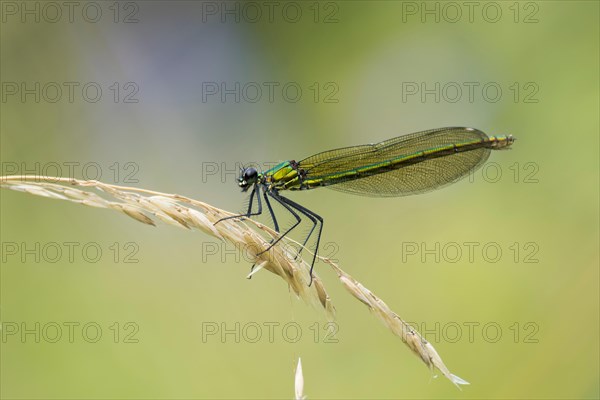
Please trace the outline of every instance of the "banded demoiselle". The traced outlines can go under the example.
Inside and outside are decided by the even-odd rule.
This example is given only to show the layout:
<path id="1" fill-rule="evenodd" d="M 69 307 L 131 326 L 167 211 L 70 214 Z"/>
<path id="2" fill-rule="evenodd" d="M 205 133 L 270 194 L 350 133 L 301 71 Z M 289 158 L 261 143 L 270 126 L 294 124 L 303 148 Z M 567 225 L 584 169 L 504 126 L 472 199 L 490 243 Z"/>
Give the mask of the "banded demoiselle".
<path id="1" fill-rule="evenodd" d="M 477 129 L 462 127 L 448 127 L 404 135 L 378 143 L 340 148 L 319 153 L 299 161 L 291 160 L 283 162 L 263 173 L 257 171 L 254 167 L 243 168 L 237 183 L 244 193 L 251 188 L 247 213 L 220 219 L 217 223 L 225 219 L 256 216 L 262 213 L 261 194 L 272 218 L 275 231 L 280 233 L 279 225 L 269 199 L 276 201 L 296 219 L 294 224 L 270 243 L 267 251 L 300 224 L 302 215 L 311 221 L 312 226 L 300 250 L 305 247 L 313 232 L 319 227 L 310 272 L 310 285 L 323 227 L 323 218 L 305 207 L 281 195 L 282 190 L 307 190 L 322 187 L 326 187 L 348 193 L 374 197 L 390 197 L 403 196 L 427 192 L 458 181 L 481 166 L 489 157 L 491 150 L 506 149 L 515 141 L 512 135 L 489 136 Z M 257 202 L 257 212 L 252 212 L 254 198 Z"/>

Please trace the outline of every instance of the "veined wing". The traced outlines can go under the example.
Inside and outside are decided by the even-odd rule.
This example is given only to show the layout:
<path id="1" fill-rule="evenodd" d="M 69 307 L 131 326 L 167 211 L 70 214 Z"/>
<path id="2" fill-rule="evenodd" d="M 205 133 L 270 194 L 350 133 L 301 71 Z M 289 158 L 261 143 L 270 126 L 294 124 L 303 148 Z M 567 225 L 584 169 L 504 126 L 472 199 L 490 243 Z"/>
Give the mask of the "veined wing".
<path id="1" fill-rule="evenodd" d="M 447 153 L 443 156 L 426 158 L 414 163 L 398 163 L 395 168 L 376 168 L 359 175 L 347 174 L 363 167 L 400 159 L 423 152 L 454 145 L 483 142 L 489 138 L 484 133 L 476 129 L 460 127 L 451 127 L 419 132 L 387 140 L 379 143 L 335 149 L 316 154 L 301 161 L 299 167 L 306 171 L 308 180 L 323 180 L 323 185 L 335 190 L 361 195 L 377 197 L 401 196 L 426 192 L 452 183 L 462 178 L 485 162 L 489 156 L 491 149 L 484 146 L 454 153 Z"/>

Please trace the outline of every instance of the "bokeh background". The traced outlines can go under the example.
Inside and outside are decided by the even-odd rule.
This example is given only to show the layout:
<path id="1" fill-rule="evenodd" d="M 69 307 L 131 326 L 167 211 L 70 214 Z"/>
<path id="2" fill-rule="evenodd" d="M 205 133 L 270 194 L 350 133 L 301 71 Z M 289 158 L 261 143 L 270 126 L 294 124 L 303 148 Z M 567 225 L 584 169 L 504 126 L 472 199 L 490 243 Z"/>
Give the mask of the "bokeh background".
<path id="1" fill-rule="evenodd" d="M 329 340 L 325 316 L 291 296 L 282 280 L 264 271 L 246 281 L 250 263 L 209 236 L 168 226 L 148 227 L 113 212 L 1 190 L 1 397 L 11 398 L 292 398 L 296 357 L 303 359 L 306 394 L 311 398 L 599 398 L 599 5 L 591 1 L 473 2 L 472 8 L 460 2 L 324 2 L 266 3 L 137 1 L 133 2 L 75 2 L 71 13 L 63 3 L 2 2 L 1 51 L 1 174 L 28 172 L 68 175 L 72 164 L 74 176 L 186 195 L 228 210 L 240 211 L 246 200 L 234 183 L 239 165 L 298 159 L 329 148 L 374 142 L 411 132 L 445 126 L 472 126 L 491 134 L 513 134 L 518 140 L 511 151 L 494 152 L 485 168 L 455 185 L 424 195 L 392 199 L 355 197 L 325 189 L 288 195 L 325 217 L 324 253 L 385 300 L 401 317 L 414 323 L 434 345 L 452 372 L 471 382 L 461 393 L 442 377 L 435 380 L 419 360 L 341 287 L 334 274 L 322 262 L 316 266 L 337 308 L 336 334 Z M 287 323 L 300 328 L 300 338 L 293 344 L 294 331 L 283 332 Z M 72 260 L 67 253 L 69 242 L 77 243 Z M 97 262 L 90 261 L 97 246 L 103 253 Z M 216 326 L 220 334 L 207 336 L 207 329 Z M 252 342 L 257 324 L 263 336 Z M 221 97 L 221 85 L 234 91 Z M 300 239 L 306 225 L 293 236 Z M 63 253 L 56 258 L 56 243 Z"/>

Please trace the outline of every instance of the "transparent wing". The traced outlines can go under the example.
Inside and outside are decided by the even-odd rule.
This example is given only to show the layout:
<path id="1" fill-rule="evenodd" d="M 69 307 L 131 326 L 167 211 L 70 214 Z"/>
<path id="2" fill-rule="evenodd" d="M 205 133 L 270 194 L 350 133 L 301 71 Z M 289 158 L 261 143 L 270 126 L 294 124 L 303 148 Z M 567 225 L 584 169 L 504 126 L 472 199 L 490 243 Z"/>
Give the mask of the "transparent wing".
<path id="1" fill-rule="evenodd" d="M 342 173 L 367 165 L 375 164 L 399 157 L 406 156 L 437 147 L 489 139 L 486 134 L 473 128 L 453 127 L 419 132 L 391 139 L 375 144 L 356 146 L 332 150 L 317 154 L 300 161 L 300 167 L 306 170 L 308 179 L 323 179 L 328 188 L 358 195 L 378 197 L 402 196 L 426 192 L 452 183 L 468 175 L 469 171 L 476 169 L 488 159 L 491 149 L 486 147 L 450 154 L 442 157 L 427 159 L 421 162 L 363 177 L 358 179 L 339 177 Z"/>

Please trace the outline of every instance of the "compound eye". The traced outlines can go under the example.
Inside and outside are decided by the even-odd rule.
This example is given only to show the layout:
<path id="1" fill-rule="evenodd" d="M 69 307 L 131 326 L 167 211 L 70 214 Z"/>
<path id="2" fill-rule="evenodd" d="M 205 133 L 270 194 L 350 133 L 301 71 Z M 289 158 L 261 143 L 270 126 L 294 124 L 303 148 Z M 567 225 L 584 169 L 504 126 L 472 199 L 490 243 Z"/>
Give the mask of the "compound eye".
<path id="1" fill-rule="evenodd" d="M 256 169 L 251 167 L 249 168 L 248 168 L 244 171 L 243 178 L 246 182 L 251 182 L 256 179 L 258 174 Z"/>

